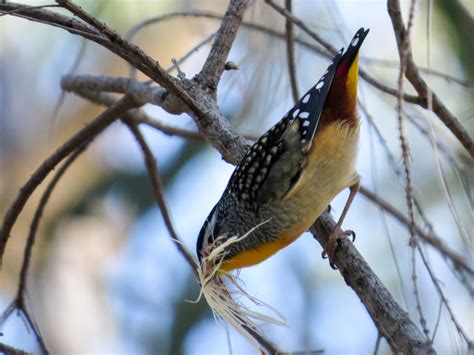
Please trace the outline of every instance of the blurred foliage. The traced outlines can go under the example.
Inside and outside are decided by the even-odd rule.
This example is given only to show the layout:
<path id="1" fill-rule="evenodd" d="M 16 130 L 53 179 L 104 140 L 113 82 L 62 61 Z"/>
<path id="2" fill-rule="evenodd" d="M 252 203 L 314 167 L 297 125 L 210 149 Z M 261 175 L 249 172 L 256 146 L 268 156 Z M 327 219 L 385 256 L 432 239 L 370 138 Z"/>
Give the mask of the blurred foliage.
<path id="1" fill-rule="evenodd" d="M 471 14 L 465 6 L 472 6 L 473 2 L 458 0 L 436 0 L 434 3 L 439 12 L 446 21 L 446 30 L 452 34 L 452 40 L 447 43 L 457 55 L 465 70 L 467 75 L 467 79 L 474 80 L 474 48 L 472 36 L 474 32 L 474 19 L 472 13 Z"/>
<path id="2" fill-rule="evenodd" d="M 92 203 L 98 199 L 103 199 L 110 191 L 124 199 L 134 206 L 135 211 L 138 218 L 156 204 L 147 172 L 143 170 L 139 172 L 122 170 L 123 171 L 114 171 L 113 173 L 101 180 L 95 185 L 90 187 L 70 210 L 63 211 L 69 216 L 85 214 L 89 214 Z M 183 166 L 197 154 L 207 147 L 204 142 L 189 140 L 180 149 L 167 165 L 163 166 L 160 171 L 163 184 L 165 189 L 171 183 L 182 166 Z M 67 216 L 58 216 L 58 220 Z"/>

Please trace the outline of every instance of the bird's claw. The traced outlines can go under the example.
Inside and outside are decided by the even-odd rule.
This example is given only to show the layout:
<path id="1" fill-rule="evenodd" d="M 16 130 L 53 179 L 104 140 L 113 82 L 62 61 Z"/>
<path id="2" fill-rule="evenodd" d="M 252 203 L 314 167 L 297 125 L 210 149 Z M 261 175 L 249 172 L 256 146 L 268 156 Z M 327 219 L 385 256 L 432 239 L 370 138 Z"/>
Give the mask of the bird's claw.
<path id="1" fill-rule="evenodd" d="M 335 255 L 337 247 L 343 237 L 347 237 L 351 236 L 352 242 L 355 242 L 356 235 L 354 231 L 350 230 L 343 231 L 339 230 L 339 231 L 335 230 L 330 236 L 326 245 L 321 255 L 323 259 L 329 259 L 329 263 L 331 268 L 335 270 L 338 269 L 334 262 L 335 260 Z"/>
<path id="2" fill-rule="evenodd" d="M 352 230 L 346 230 L 342 232 L 346 235 L 345 236 L 349 237 L 350 235 L 352 242 L 355 242 L 356 238 L 356 233 Z"/>
<path id="3" fill-rule="evenodd" d="M 338 236 L 334 233 L 333 232 L 330 236 L 328 241 L 324 249 L 321 254 L 323 259 L 329 259 L 329 263 L 332 269 L 337 269 L 337 268 L 334 263 L 335 255 L 335 251 L 337 247 L 337 241 L 339 240 L 339 236 Z"/>

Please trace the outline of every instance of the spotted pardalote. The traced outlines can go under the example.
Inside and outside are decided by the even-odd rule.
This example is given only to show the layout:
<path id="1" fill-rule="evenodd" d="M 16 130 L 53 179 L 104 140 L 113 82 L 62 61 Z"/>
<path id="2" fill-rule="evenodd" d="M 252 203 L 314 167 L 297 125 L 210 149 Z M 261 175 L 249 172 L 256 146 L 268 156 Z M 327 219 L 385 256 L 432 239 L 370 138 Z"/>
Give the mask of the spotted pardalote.
<path id="1" fill-rule="evenodd" d="M 197 243 L 197 253 L 200 260 L 216 240 L 221 241 L 234 236 L 246 236 L 239 241 L 228 246 L 221 269 L 227 271 L 256 264 L 264 260 L 295 240 L 314 223 L 336 195 L 346 188 L 350 188 L 350 194 L 345 207 L 323 253 L 328 254 L 332 266 L 338 238 L 345 234 L 341 229 L 342 222 L 359 187 L 359 176 L 354 168 L 358 147 L 360 122 L 356 107 L 359 50 L 368 32 L 362 28 L 354 36 L 347 50 L 338 52 L 319 81 L 305 93 L 277 124 L 272 127 L 253 144 L 236 168 L 222 196 L 210 213 L 200 231 Z"/>

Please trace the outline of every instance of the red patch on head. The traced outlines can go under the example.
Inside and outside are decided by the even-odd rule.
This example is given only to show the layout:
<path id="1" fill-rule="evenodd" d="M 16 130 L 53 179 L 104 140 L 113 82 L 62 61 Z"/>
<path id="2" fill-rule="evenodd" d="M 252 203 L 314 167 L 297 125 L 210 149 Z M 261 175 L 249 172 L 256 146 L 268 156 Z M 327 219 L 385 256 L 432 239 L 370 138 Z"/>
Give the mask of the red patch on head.
<path id="1" fill-rule="evenodd" d="M 339 78 L 344 78 L 346 77 L 349 70 L 349 66 L 346 60 L 342 59 L 338 66 L 336 70 L 336 76 Z"/>

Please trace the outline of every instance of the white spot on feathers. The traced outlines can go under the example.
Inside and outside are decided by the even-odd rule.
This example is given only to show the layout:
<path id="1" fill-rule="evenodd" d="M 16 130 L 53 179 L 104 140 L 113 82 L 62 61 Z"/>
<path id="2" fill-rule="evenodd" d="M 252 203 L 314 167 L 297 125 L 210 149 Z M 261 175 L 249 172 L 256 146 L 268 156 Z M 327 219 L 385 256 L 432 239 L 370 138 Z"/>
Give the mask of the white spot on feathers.
<path id="1" fill-rule="evenodd" d="M 355 36 L 357 37 L 354 37 L 353 41 L 351 42 L 351 46 L 356 46 L 358 44 L 359 40 L 359 36 Z"/>

